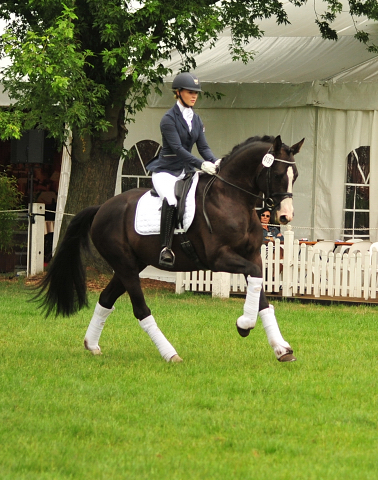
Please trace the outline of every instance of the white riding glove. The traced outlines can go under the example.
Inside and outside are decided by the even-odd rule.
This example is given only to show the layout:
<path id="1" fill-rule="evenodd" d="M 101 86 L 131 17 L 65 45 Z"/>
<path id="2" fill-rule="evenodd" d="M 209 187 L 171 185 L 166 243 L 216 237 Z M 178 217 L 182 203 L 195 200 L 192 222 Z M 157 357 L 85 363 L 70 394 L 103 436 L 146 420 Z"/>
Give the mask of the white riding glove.
<path id="1" fill-rule="evenodd" d="M 222 159 L 219 159 L 215 161 L 214 164 L 216 167 L 219 167 L 220 162 L 221 164 Z"/>
<path id="2" fill-rule="evenodd" d="M 209 174 L 212 175 L 216 174 L 217 170 L 217 168 L 214 163 L 213 163 L 209 161 L 204 161 L 201 166 L 201 170 L 204 172 Z"/>

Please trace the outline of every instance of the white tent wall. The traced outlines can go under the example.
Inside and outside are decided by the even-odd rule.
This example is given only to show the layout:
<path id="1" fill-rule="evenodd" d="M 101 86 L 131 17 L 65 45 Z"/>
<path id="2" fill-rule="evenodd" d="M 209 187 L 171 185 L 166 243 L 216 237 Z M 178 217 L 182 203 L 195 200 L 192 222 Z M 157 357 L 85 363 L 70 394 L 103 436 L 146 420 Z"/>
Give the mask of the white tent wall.
<path id="1" fill-rule="evenodd" d="M 251 136 L 267 134 L 280 135 L 285 143 L 291 145 L 305 137 L 305 144 L 297 157 L 299 176 L 294 188 L 295 217 L 292 223 L 296 238 L 305 237 L 311 239 L 323 238 L 336 239 L 342 236 L 346 168 L 347 156 L 352 150 L 362 146 L 371 145 L 370 225 L 372 242 L 377 240 L 378 214 L 377 200 L 378 164 L 378 123 L 378 85 L 374 83 L 366 84 L 336 84 L 324 82 L 298 84 L 205 84 L 203 88 L 213 93 L 217 91 L 224 93 L 225 97 L 218 101 L 202 98 L 197 101 L 196 111 L 203 119 L 209 144 L 216 156 L 226 155 L 235 145 Z M 152 95 L 149 101 L 149 107 L 137 114 L 135 123 L 130 125 L 125 145 L 128 149 L 138 141 L 150 139 L 161 143 L 159 124 L 164 112 L 174 104 L 172 92 L 166 87 L 162 96 Z"/>
<path id="2" fill-rule="evenodd" d="M 341 238 L 343 223 L 343 211 L 345 195 L 345 184 L 347 156 L 352 150 L 362 146 L 370 146 L 370 241 L 377 241 L 377 229 L 378 223 L 377 208 L 378 174 L 377 170 L 378 166 L 377 146 L 378 120 L 377 111 L 349 111 L 320 108 L 318 114 L 317 149 L 315 169 L 314 238 L 335 239 Z"/>
<path id="3" fill-rule="evenodd" d="M 197 108 L 196 112 L 200 115 L 206 130 L 206 137 L 211 148 L 215 155 L 219 157 L 224 156 L 237 144 L 254 135 L 260 135 L 269 134 L 276 135 L 280 134 L 285 143 L 291 145 L 305 137 L 306 139 L 303 149 L 298 156 L 298 167 L 300 171 L 300 175 L 295 185 L 295 224 L 309 227 L 313 201 L 312 197 L 313 171 L 313 138 L 315 114 L 314 109 L 309 108 L 253 109 L 205 109 Z M 129 132 L 126 142 L 126 148 L 130 148 L 137 142 L 143 140 L 154 140 L 161 143 L 161 137 L 159 128 L 160 120 L 167 109 L 153 108 L 147 108 L 141 113 L 137 115 L 136 122 L 129 127 Z M 311 229 L 301 231 L 300 236 L 311 236 Z M 194 148 L 193 153 L 198 154 Z"/>

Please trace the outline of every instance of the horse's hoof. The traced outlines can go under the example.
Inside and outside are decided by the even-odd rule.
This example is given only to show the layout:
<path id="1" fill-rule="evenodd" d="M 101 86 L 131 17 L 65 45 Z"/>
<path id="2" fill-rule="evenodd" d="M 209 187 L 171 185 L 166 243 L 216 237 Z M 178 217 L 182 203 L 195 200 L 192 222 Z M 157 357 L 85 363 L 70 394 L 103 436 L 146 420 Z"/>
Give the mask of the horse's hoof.
<path id="1" fill-rule="evenodd" d="M 184 361 L 178 356 L 180 355 L 175 354 L 174 357 L 173 355 L 169 361 L 171 363 L 179 363 Z"/>
<path id="2" fill-rule="evenodd" d="M 93 354 L 91 355 L 102 355 L 102 352 L 100 348 L 92 350 L 89 351 Z"/>
<path id="3" fill-rule="evenodd" d="M 288 353 L 283 355 L 277 360 L 280 362 L 292 362 L 297 360 L 295 356 L 291 353 Z"/>
<path id="4" fill-rule="evenodd" d="M 88 340 L 84 340 L 84 345 L 85 349 L 89 351 L 94 355 L 102 355 L 102 352 L 99 346 L 98 347 L 98 348 L 93 349 L 89 348 L 87 341 Z"/>
<path id="5" fill-rule="evenodd" d="M 237 324 L 236 322 L 236 327 L 238 332 L 240 336 L 245 338 L 246 337 L 249 335 L 251 329 L 246 329 L 240 328 Z"/>

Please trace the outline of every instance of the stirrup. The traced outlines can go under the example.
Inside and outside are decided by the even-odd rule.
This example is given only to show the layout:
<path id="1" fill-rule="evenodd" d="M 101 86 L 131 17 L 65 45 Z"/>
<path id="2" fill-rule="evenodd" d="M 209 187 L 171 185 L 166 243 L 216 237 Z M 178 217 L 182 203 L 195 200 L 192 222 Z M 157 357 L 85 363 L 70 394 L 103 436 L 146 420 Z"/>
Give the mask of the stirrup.
<path id="1" fill-rule="evenodd" d="M 169 248 L 168 247 L 164 247 L 160 254 L 159 261 L 159 265 L 167 267 L 173 267 L 173 266 L 175 262 L 175 255 L 173 251 Z"/>

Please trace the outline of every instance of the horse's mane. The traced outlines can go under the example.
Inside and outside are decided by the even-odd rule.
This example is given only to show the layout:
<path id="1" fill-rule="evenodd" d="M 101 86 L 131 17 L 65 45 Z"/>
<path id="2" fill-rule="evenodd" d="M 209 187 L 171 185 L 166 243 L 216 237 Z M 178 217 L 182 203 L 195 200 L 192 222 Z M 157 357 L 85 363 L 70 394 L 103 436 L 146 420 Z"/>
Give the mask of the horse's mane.
<path id="1" fill-rule="evenodd" d="M 222 158 L 222 163 L 223 165 L 231 158 L 241 149 L 247 145 L 254 143 L 260 142 L 273 144 L 275 136 L 263 135 L 265 136 L 254 136 L 249 138 L 243 142 L 233 147 L 233 149 L 226 155 Z"/>

